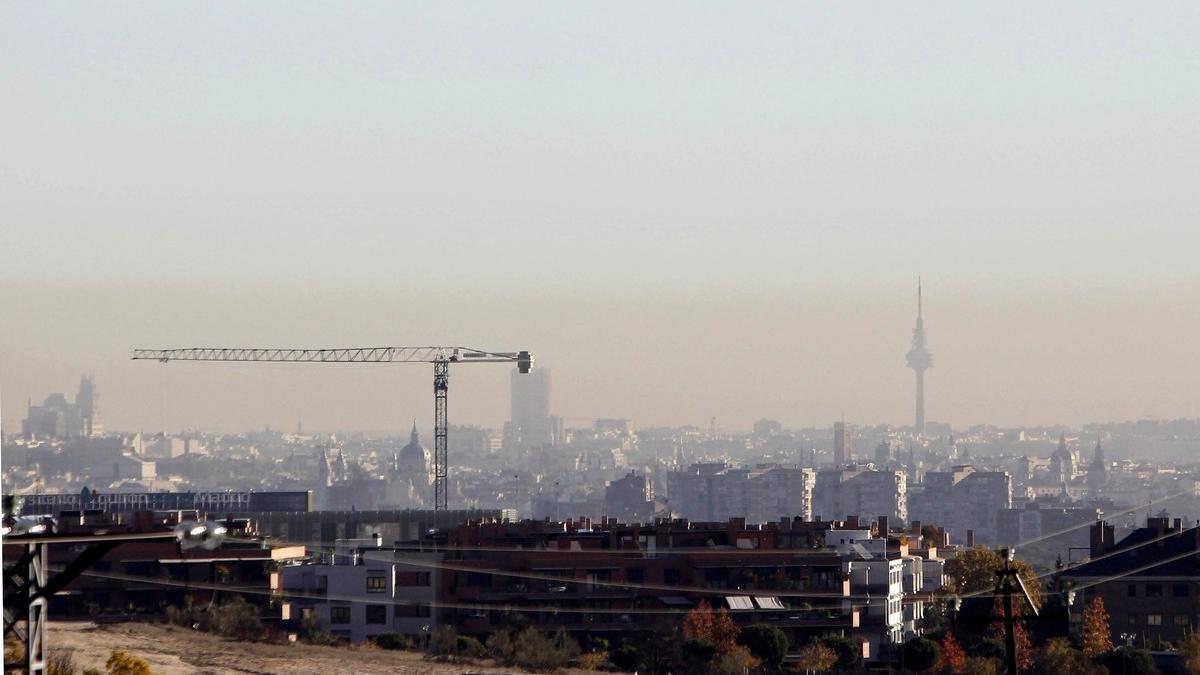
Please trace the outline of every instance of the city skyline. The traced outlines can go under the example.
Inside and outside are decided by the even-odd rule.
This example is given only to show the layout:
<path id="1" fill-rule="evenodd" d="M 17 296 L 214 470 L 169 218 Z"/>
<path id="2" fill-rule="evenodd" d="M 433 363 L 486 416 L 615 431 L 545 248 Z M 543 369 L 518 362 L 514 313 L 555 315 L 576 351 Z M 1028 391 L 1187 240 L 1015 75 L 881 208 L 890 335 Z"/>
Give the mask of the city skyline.
<path id="1" fill-rule="evenodd" d="M 1 335 L 5 429 L 18 429 L 26 400 L 69 388 L 81 372 L 93 372 L 104 384 L 107 425 L 132 430 L 189 427 L 233 431 L 264 427 L 292 428 L 300 411 L 308 428 L 405 430 L 410 417 L 431 415 L 426 378 L 406 367 L 365 367 L 335 372 L 321 367 L 138 363 L 127 360 L 132 345 L 200 342 L 257 344 L 334 344 L 367 341 L 350 333 L 380 336 L 370 341 L 385 344 L 397 333 L 387 308 L 402 316 L 420 314 L 446 342 L 530 344 L 539 363 L 556 370 L 556 411 L 570 426 L 572 418 L 625 417 L 644 424 L 705 426 L 713 414 L 722 428 L 746 428 L 763 416 L 793 427 L 824 427 L 842 415 L 857 423 L 912 424 L 912 372 L 900 362 L 899 338 L 911 330 L 911 286 L 878 290 L 797 289 L 788 291 L 643 294 L 637 298 L 542 294 L 492 297 L 489 310 L 465 313 L 451 300 L 451 312 L 436 312 L 439 298 L 379 293 L 367 297 L 282 294 L 263 306 L 260 293 L 143 289 L 139 306 L 63 314 L 31 313 L 21 309 L 62 300 L 62 290 L 25 287 L 24 293 L 0 295 L 6 315 L 25 317 Z M 937 282 L 935 307 L 939 353 L 937 386 L 928 393 L 930 419 L 960 427 L 981 423 L 1020 426 L 1195 417 L 1189 382 L 1200 370 L 1188 339 L 1194 317 L 1178 310 L 1200 295 L 1183 287 L 1172 295 L 1146 294 L 1139 288 L 1030 291 L 1018 305 L 995 293 L 968 294 Z M 500 427 L 508 415 L 509 391 L 502 373 L 455 373 L 453 421 Z M 71 294 L 94 307 L 125 293 L 98 288 L 76 288 Z M 720 346 L 738 353 L 786 354 L 786 359 L 713 359 L 711 353 Z M 624 341 L 619 352 L 611 349 L 615 320 L 648 336 Z M 297 326 L 290 318 L 305 313 L 339 319 Z M 140 327 L 149 315 L 170 318 L 147 329 Z M 529 317 L 518 324 L 509 320 L 513 311 Z M 780 347 L 803 335 L 800 348 Z M 248 324 L 241 319 L 252 309 L 258 315 Z M 556 313 L 553 322 L 543 318 L 548 306 Z M 1168 327 L 1150 335 L 1145 325 Z M 770 384 L 779 395 L 768 395 L 761 385 Z"/>
<path id="2" fill-rule="evenodd" d="M 27 672 L 377 672 L 486 669 L 644 673 L 921 672 L 1147 673 L 1200 662 L 1200 311 L 1200 191 L 1200 3 L 753 4 L 284 2 L 167 3 L 133 0 L 121 4 L 0 3 L 0 85 L 11 101 L 0 113 L 0 436 L 6 661 L 23 660 Z"/>
<path id="3" fill-rule="evenodd" d="M 0 55 L 19 65 L 5 82 L 22 105 L 0 110 L 0 124 L 16 130 L 0 162 L 0 299 L 0 380 L 5 428 L 13 428 L 23 403 L 93 369 L 102 382 L 113 428 L 291 426 L 299 409 L 316 428 L 405 428 L 395 410 L 426 411 L 424 379 L 398 370 L 378 379 L 355 373 L 288 378 L 263 370 L 252 383 L 213 369 L 145 368 L 126 362 L 129 349 L 157 345 L 524 344 L 556 370 L 558 415 L 602 417 L 746 428 L 761 416 L 804 427 L 838 419 L 904 424 L 913 419 L 912 376 L 897 357 L 911 326 L 911 279 L 924 275 L 935 321 L 938 364 L 927 395 L 928 418 L 953 424 L 1039 424 L 1196 416 L 1200 365 L 1188 336 L 1200 333 L 1200 280 L 1193 261 L 1200 204 L 1189 180 L 1200 152 L 1200 90 L 1190 84 L 1200 20 L 1193 6 L 1156 11 L 1105 3 L 1105 11 L 1064 7 L 844 8 L 824 12 L 780 5 L 752 11 L 708 6 L 681 15 L 662 8 L 560 8 L 513 22 L 502 9 L 317 7 L 310 13 L 230 9 L 2 7 Z M 483 374 L 456 389 L 454 418 L 500 426 L 508 408 L 504 378 Z M 316 57 L 291 35 L 308 35 L 322 47 Z"/>

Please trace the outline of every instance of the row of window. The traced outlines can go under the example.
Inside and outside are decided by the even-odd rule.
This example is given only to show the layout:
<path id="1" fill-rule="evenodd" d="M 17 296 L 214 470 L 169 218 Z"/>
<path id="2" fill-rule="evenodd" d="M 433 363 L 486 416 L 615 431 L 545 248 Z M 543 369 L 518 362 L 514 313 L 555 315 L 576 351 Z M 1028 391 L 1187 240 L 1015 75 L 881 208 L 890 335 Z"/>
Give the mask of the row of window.
<path id="1" fill-rule="evenodd" d="M 1160 614 L 1145 614 L 1145 624 L 1149 626 L 1161 626 L 1164 622 L 1164 615 Z M 1175 615 L 1166 615 L 1172 618 L 1171 623 L 1176 626 L 1190 626 L 1190 615 L 1180 614 Z M 1140 619 L 1141 615 L 1132 613 L 1128 615 L 1128 621 L 1129 625 L 1140 625 Z"/>
<path id="2" fill-rule="evenodd" d="M 432 609 L 427 605 L 412 605 L 398 604 L 393 606 L 393 617 L 398 618 L 429 617 Z M 373 604 L 365 606 L 365 615 L 364 619 L 366 624 L 386 624 L 388 619 L 388 605 Z M 352 606 L 346 605 L 335 605 L 330 607 L 330 625 L 342 625 L 351 623 L 351 614 Z"/>
<path id="3" fill-rule="evenodd" d="M 1163 584 L 1157 583 L 1145 583 L 1143 592 L 1144 597 L 1163 597 L 1164 589 Z M 1172 584 L 1172 597 L 1189 597 L 1189 584 L 1185 583 Z M 1138 584 L 1130 583 L 1127 586 L 1127 592 L 1129 597 L 1138 597 Z"/>
<path id="4" fill-rule="evenodd" d="M 396 574 L 396 586 L 401 587 L 428 587 L 431 581 L 430 572 L 401 572 Z M 366 593 L 387 593 L 387 574 L 373 574 L 366 577 Z"/>

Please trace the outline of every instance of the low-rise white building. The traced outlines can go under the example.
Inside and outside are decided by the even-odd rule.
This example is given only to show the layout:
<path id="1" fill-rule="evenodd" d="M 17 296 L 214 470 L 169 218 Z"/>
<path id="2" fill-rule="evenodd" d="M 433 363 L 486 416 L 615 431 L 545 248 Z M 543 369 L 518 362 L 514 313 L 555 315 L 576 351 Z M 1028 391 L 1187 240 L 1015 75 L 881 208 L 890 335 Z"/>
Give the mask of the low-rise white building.
<path id="1" fill-rule="evenodd" d="M 328 561 L 320 563 L 313 562 L 285 567 L 283 571 L 283 586 L 290 599 L 283 618 L 301 620 L 313 616 L 321 628 L 340 638 L 359 643 L 383 634 L 398 633 L 420 639 L 437 628 L 441 616 L 436 604 L 441 554 L 390 549 L 376 544 L 372 545 L 341 545 Z"/>

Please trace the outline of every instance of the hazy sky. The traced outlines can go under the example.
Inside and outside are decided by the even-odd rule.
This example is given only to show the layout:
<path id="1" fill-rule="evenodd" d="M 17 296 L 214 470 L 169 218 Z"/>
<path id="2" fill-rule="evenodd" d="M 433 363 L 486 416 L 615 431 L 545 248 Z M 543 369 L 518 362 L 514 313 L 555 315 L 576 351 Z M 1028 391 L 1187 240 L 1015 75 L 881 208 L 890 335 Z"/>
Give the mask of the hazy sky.
<path id="1" fill-rule="evenodd" d="M 1186 3 L 807 4 L 359 3 L 5 3 L 0 9 L 0 377 L 6 430 L 18 425 L 27 398 L 75 388 L 80 371 L 96 372 L 109 425 L 121 428 L 294 426 L 298 411 L 312 428 L 401 428 L 413 416 L 430 425 L 427 367 L 274 367 L 128 363 L 132 346 L 449 344 L 532 351 L 554 370 L 554 409 L 568 418 L 628 415 L 640 424 L 708 422 L 737 429 L 767 415 L 790 425 L 912 420 L 912 375 L 902 364 L 912 325 L 914 278 L 924 275 L 933 369 L 928 376 L 929 418 L 951 422 L 1040 423 L 1197 415 L 1200 179 L 1200 4 Z M 507 415 L 507 371 L 475 365 L 452 373 L 451 419 L 498 425 Z"/>

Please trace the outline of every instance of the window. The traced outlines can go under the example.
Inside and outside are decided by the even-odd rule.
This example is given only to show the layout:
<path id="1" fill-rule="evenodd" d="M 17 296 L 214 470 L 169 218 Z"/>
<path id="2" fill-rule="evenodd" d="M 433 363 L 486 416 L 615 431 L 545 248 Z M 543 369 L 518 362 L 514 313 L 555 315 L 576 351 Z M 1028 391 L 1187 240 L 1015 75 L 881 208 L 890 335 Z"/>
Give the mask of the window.
<path id="1" fill-rule="evenodd" d="M 681 570 L 676 568 L 672 568 L 670 569 L 665 569 L 663 573 L 664 577 L 664 584 L 669 585 L 679 585 L 682 577 Z"/>
<path id="2" fill-rule="evenodd" d="M 1173 622 L 1175 626 L 1189 626 L 1189 619 L 1188 615 L 1184 614 L 1178 614 L 1174 615 Z"/>
<path id="3" fill-rule="evenodd" d="M 367 577 L 366 584 L 366 589 L 368 593 L 382 593 L 386 592 L 387 585 L 386 580 L 386 576 L 380 575 L 372 575 Z"/>
<path id="4" fill-rule="evenodd" d="M 346 624 L 350 623 L 351 619 L 350 613 L 351 609 L 349 606 L 332 606 L 330 609 L 330 624 Z"/>
<path id="5" fill-rule="evenodd" d="M 367 605 L 365 619 L 367 624 L 385 624 L 387 621 L 387 605 Z"/>
<path id="6" fill-rule="evenodd" d="M 1132 613 L 1128 615 L 1128 624 L 1132 626 L 1138 624 L 1138 615 Z"/>
<path id="7" fill-rule="evenodd" d="M 396 582 L 398 586 L 407 587 L 412 587 L 419 586 L 426 587 L 430 585 L 430 572 L 399 572 L 396 576 Z"/>
<path id="8" fill-rule="evenodd" d="M 1145 591 L 1146 597 L 1162 597 L 1163 591 L 1161 584 L 1153 583 L 1155 584 L 1146 584 Z"/>
<path id="9" fill-rule="evenodd" d="M 397 618 L 413 618 L 411 617 L 426 618 L 432 615 L 430 606 L 426 605 L 406 605 L 398 604 L 394 606 L 394 616 Z"/>
<path id="10" fill-rule="evenodd" d="M 1158 626 L 1162 625 L 1162 614 L 1147 614 L 1147 625 L 1154 626 Z"/>
<path id="11" fill-rule="evenodd" d="M 1136 592 L 1136 584 L 1131 583 L 1127 584 L 1128 597 L 1136 597 L 1137 593 Z"/>
<path id="12" fill-rule="evenodd" d="M 1188 597 L 1189 591 L 1188 584 L 1184 583 L 1185 584 L 1173 584 L 1173 597 Z"/>
<path id="13" fill-rule="evenodd" d="M 626 571 L 627 581 L 634 583 L 643 583 L 644 579 L 644 570 L 641 568 L 631 568 Z"/>

